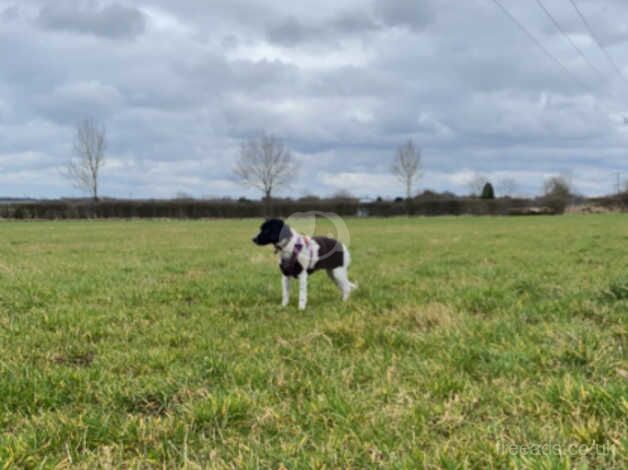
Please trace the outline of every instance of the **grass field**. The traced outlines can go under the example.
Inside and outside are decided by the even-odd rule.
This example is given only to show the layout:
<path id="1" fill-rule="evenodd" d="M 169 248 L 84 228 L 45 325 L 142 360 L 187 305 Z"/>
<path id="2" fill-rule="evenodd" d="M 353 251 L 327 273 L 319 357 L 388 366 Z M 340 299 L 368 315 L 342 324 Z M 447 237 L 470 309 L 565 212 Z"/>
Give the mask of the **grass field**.
<path id="1" fill-rule="evenodd" d="M 294 295 L 290 308 L 280 309 L 280 278 L 272 250 L 255 247 L 250 241 L 260 221 L 155 221 L 0 223 L 0 461 L 7 467 L 39 467 L 338 468 L 574 468 L 625 468 L 627 464 L 628 367 L 627 360 L 628 290 L 628 217 L 619 215 L 522 218 L 349 219 L 353 263 L 350 275 L 361 285 L 347 305 L 323 273 L 311 277 L 308 311 L 298 312 Z"/>

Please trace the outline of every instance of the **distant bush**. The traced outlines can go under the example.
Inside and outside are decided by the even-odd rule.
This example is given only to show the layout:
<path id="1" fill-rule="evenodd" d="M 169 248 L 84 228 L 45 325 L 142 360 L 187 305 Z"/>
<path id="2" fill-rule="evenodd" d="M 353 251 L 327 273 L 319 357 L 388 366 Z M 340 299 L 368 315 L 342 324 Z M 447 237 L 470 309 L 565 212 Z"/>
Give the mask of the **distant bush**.
<path id="1" fill-rule="evenodd" d="M 624 211 L 628 211 L 628 191 L 610 196 L 594 198 L 587 202 L 614 210 L 618 209 Z"/>
<path id="2" fill-rule="evenodd" d="M 261 201 L 222 199 L 210 200 L 176 199 L 174 200 L 101 200 L 96 202 L 89 200 L 59 200 L 0 205 L 0 217 L 22 219 L 80 219 L 103 218 L 240 218 L 261 217 L 265 215 L 266 209 Z M 286 217 L 294 213 L 317 210 L 336 213 L 343 216 L 357 215 L 359 202 L 354 199 L 293 200 L 289 199 L 275 199 L 270 206 L 270 215 L 275 216 Z"/>
<path id="3" fill-rule="evenodd" d="M 544 196 L 542 199 L 544 205 L 549 207 L 557 213 L 563 214 L 572 197 L 571 186 L 568 180 L 561 176 L 557 177 L 552 177 L 546 180 L 544 184 Z"/>
<path id="4" fill-rule="evenodd" d="M 406 201 L 406 204 L 395 203 L 394 201 L 377 200 L 373 202 L 360 205 L 360 213 L 372 216 L 379 216 L 383 217 L 404 215 L 406 214 L 427 216 L 450 215 L 507 215 L 512 208 L 530 207 L 534 202 L 527 199 L 506 199 L 484 200 L 473 198 L 440 199 L 416 198 Z"/>
<path id="5" fill-rule="evenodd" d="M 311 195 L 307 194 L 309 195 L 305 195 L 298 199 L 298 201 L 304 203 L 308 203 L 317 202 L 321 200 L 322 199 L 318 196 L 314 195 Z"/>
<path id="6" fill-rule="evenodd" d="M 481 199 L 495 199 L 495 195 L 493 185 L 489 182 L 487 182 L 484 186 L 481 195 Z"/>
<path id="7" fill-rule="evenodd" d="M 571 186 L 565 177 L 560 176 L 556 177 L 552 177 L 548 179 L 544 182 L 544 196 L 553 196 L 565 198 L 569 198 L 571 195 Z"/>
<path id="8" fill-rule="evenodd" d="M 348 191 L 346 190 L 341 190 L 337 192 L 329 199 L 333 200 L 342 201 L 357 201 L 357 198 Z"/>
<path id="9" fill-rule="evenodd" d="M 417 194 L 414 199 L 417 200 L 448 200 L 459 199 L 459 197 L 452 193 L 448 192 L 444 192 L 440 193 L 429 189 Z"/>
<path id="10" fill-rule="evenodd" d="M 296 212 L 318 211 L 335 213 L 341 216 L 378 216 L 383 217 L 407 215 L 435 216 L 442 215 L 507 215 L 528 208 L 540 205 L 539 200 L 502 198 L 496 199 L 485 199 L 453 197 L 441 193 L 425 192 L 412 199 L 398 201 L 379 198 L 371 202 L 361 202 L 354 198 L 344 197 L 323 199 L 315 197 L 305 197 L 298 199 L 273 199 L 268 212 L 263 202 L 258 200 L 238 199 L 216 199 L 208 200 L 186 199 L 162 200 L 117 200 L 105 199 L 95 202 L 91 200 L 56 200 L 0 204 L 0 217 L 20 219 L 80 219 L 103 218 L 186 218 L 190 219 L 209 218 L 259 218 L 269 215 L 280 217 L 287 217 Z"/>

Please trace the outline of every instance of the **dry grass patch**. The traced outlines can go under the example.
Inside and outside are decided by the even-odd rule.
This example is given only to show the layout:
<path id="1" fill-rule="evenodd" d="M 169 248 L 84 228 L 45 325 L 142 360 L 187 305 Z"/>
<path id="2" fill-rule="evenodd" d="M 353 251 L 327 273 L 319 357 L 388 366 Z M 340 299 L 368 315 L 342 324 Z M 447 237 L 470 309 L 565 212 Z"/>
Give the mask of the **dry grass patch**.
<path id="1" fill-rule="evenodd" d="M 423 305 L 406 305 L 392 309 L 390 312 L 391 324 L 399 324 L 399 326 L 421 331 L 428 331 L 437 328 L 445 328 L 445 329 L 457 327 L 461 321 L 461 316 L 452 306 L 437 302 L 433 302 Z"/>

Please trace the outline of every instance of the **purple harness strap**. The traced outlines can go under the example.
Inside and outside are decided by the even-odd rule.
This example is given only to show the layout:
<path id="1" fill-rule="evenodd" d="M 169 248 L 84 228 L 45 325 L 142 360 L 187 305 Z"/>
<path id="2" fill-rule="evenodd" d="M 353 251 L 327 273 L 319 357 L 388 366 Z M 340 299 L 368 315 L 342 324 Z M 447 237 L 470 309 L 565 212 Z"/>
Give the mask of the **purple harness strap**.
<path id="1" fill-rule="evenodd" d="M 300 243 L 296 243 L 298 244 L 295 244 L 295 251 L 297 257 L 299 253 L 300 253 L 304 246 Z M 312 268 L 311 263 L 312 265 L 312 251 L 310 250 L 308 254 L 309 259 L 306 268 L 308 270 Z M 305 242 L 305 245 L 309 248 L 310 244 L 310 240 L 308 236 L 304 236 L 300 238 Z"/>
<path id="2" fill-rule="evenodd" d="M 291 255 L 288 259 L 280 262 L 280 266 L 282 271 L 285 275 L 297 277 L 303 268 L 298 261 L 298 257 L 300 253 L 301 253 L 305 246 L 309 246 L 309 241 L 307 237 L 300 237 L 298 241 L 296 242 Z M 310 252 L 308 263 L 309 264 L 305 267 L 306 271 L 311 269 L 311 265 L 312 257 Z"/>

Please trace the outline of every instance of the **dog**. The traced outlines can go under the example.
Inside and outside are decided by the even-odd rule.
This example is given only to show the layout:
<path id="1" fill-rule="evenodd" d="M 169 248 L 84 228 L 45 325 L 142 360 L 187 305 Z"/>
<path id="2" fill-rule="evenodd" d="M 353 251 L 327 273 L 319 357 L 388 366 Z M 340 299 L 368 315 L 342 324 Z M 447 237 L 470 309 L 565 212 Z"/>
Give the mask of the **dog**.
<path id="1" fill-rule="evenodd" d="M 348 280 L 348 270 L 351 260 L 347 247 L 342 243 L 332 238 L 315 236 L 311 237 L 299 234 L 280 219 L 268 219 L 260 226 L 260 231 L 252 240 L 256 245 L 263 246 L 272 244 L 279 255 L 279 266 L 282 273 L 282 307 L 287 306 L 289 302 L 290 284 L 290 277 L 299 279 L 299 292 L 298 307 L 300 311 L 306 308 L 308 294 L 307 289 L 308 275 L 323 268 L 341 291 L 343 301 L 348 300 L 350 292 L 358 286 Z"/>

